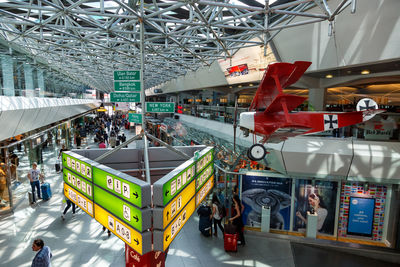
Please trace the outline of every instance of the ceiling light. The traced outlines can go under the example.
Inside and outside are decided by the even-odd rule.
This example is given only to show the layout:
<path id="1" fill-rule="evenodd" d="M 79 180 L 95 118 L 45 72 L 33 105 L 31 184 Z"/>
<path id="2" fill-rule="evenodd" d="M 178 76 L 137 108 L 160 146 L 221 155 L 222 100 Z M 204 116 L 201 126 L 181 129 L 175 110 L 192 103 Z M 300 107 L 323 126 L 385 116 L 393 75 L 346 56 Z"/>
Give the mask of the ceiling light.
<path id="1" fill-rule="evenodd" d="M 362 75 L 366 75 L 370 73 L 370 71 L 368 70 L 362 70 L 361 73 Z"/>
<path id="2" fill-rule="evenodd" d="M 253 86 L 252 82 L 251 84 L 250 82 L 249 86 Z"/>
<path id="3" fill-rule="evenodd" d="M 238 85 L 238 88 L 241 88 L 242 86 L 243 85 Z"/>
<path id="4" fill-rule="evenodd" d="M 327 74 L 325 77 L 329 79 L 333 78 L 333 75 L 331 74 Z"/>

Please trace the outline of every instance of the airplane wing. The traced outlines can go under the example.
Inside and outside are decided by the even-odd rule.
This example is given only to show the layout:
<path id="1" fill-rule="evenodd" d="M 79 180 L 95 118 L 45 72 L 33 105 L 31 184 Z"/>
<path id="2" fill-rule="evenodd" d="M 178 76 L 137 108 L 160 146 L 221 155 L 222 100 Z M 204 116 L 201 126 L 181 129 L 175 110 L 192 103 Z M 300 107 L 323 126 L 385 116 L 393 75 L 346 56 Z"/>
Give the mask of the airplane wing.
<path id="1" fill-rule="evenodd" d="M 291 111 L 305 101 L 307 98 L 298 96 L 285 94 L 281 90 L 298 81 L 311 64 L 311 62 L 301 61 L 297 61 L 293 63 L 275 63 L 269 65 L 258 88 L 254 98 L 250 106 L 249 111 L 253 110 L 257 111 L 261 110 L 265 110 L 265 112 L 269 112 L 284 111 L 283 102 L 287 111 Z"/>

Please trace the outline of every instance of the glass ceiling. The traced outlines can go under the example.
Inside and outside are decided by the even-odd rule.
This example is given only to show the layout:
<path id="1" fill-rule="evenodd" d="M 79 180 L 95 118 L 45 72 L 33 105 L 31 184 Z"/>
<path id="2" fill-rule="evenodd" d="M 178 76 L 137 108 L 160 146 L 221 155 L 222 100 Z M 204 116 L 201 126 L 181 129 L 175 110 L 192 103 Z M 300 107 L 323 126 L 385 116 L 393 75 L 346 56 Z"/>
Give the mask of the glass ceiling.
<path id="1" fill-rule="evenodd" d="M 140 45 L 141 41 L 140 26 L 143 22 L 144 70 L 145 89 L 153 87 L 202 67 L 210 66 L 215 60 L 232 57 L 239 48 L 247 46 L 265 45 L 278 33 L 285 28 L 328 20 L 331 21 L 348 6 L 355 4 L 355 0 L 344 0 L 336 7 L 328 6 L 327 0 L 300 0 L 296 1 L 284 0 L 270 1 L 252 0 L 193 0 L 171 1 L 147 0 L 143 2 L 135 0 L 73 0 L 50 0 L 8 1 L 0 0 L 0 39 L 28 55 L 37 61 L 77 81 L 104 92 L 113 91 L 113 70 L 139 70 L 141 65 Z M 300 16 L 305 19 L 294 22 L 295 16 Z"/>

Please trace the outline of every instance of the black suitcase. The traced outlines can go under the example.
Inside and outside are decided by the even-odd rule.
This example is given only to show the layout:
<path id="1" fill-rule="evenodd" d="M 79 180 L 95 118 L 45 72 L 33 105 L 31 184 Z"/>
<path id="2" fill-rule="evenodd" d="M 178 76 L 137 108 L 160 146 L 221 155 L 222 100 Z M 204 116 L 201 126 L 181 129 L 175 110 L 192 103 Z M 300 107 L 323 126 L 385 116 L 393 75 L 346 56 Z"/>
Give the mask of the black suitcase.
<path id="1" fill-rule="evenodd" d="M 56 172 L 60 172 L 61 168 L 60 163 L 56 163 L 55 166 L 55 168 Z"/>

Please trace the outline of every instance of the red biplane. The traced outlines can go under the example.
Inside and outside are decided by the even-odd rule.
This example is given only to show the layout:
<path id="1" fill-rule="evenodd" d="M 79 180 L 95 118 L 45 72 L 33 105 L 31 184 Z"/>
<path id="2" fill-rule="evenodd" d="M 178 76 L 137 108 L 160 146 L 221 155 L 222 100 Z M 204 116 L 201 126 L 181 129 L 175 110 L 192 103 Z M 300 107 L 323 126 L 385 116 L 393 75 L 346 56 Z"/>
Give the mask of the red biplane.
<path id="1" fill-rule="evenodd" d="M 379 108 L 376 103 L 371 99 L 363 98 L 357 105 L 357 111 L 351 112 L 291 112 L 306 100 L 305 97 L 288 94 L 283 93 L 283 89 L 298 81 L 311 64 L 311 62 L 301 61 L 297 61 L 293 63 L 275 63 L 269 65 L 259 86 L 248 112 L 244 112 L 240 114 L 240 128 L 247 134 L 250 132 L 264 137 L 259 144 L 256 144 L 251 147 L 248 154 L 251 160 L 260 160 L 264 158 L 266 151 L 263 145 L 266 142 L 279 142 L 293 136 L 325 131 L 343 127 L 360 123 L 370 119 L 376 114 L 386 111 Z"/>

